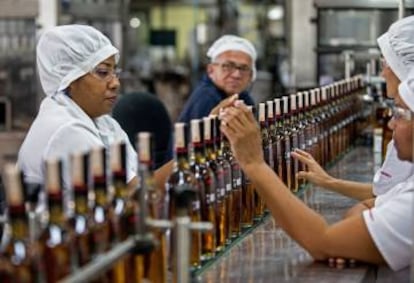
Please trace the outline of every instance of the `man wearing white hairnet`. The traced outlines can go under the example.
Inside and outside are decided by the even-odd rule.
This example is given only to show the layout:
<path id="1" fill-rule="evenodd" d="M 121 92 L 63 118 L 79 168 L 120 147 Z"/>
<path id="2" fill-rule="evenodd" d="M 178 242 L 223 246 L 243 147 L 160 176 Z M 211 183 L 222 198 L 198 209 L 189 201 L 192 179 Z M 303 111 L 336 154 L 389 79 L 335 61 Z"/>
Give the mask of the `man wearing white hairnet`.
<path id="1" fill-rule="evenodd" d="M 411 162 L 403 161 L 398 158 L 393 139 L 387 146 L 386 156 L 382 166 L 375 174 L 372 184 L 359 183 L 335 178 L 327 174 L 316 162 L 312 157 L 308 158 L 305 152 L 298 151 L 292 155 L 308 165 L 308 172 L 299 172 L 299 178 L 304 178 L 317 185 L 359 200 L 367 200 L 356 209 L 356 213 L 360 209 L 365 209 L 374 205 L 373 197 L 378 196 L 385 193 L 396 185 L 404 181 L 414 174 L 414 166 Z M 386 81 L 388 97 L 393 98 L 396 105 L 400 105 L 402 101 L 398 92 L 398 87 L 399 83 L 407 78 L 409 69 L 414 68 L 414 16 L 410 16 L 396 22 L 389 27 L 388 31 L 378 38 L 378 43 L 382 53 L 383 57 L 382 75 Z"/>
<path id="2" fill-rule="evenodd" d="M 215 41 L 208 51 L 207 54 L 211 61 L 207 66 L 207 74 L 204 75 L 197 87 L 193 91 L 178 119 L 181 122 L 188 122 L 192 119 L 197 119 L 210 115 L 213 109 L 218 110 L 216 107 L 222 101 L 228 98 L 229 103 L 237 98 L 235 94 L 248 105 L 253 105 L 254 103 L 247 90 L 251 83 L 255 80 L 256 74 L 255 62 L 257 57 L 256 51 L 252 43 L 245 39 L 234 35 L 224 35 Z"/>
<path id="3" fill-rule="evenodd" d="M 42 184 L 44 180 L 43 162 L 49 158 L 63 158 L 65 168 L 64 187 L 69 188 L 67 164 L 68 156 L 75 151 L 87 151 L 96 146 L 103 146 L 107 148 L 116 141 L 125 141 L 128 149 L 128 165 L 127 179 L 130 185 L 134 186 L 136 182 L 136 154 L 128 140 L 127 136 L 116 121 L 108 115 L 117 99 L 117 92 L 120 86 L 117 67 L 119 52 L 111 43 L 109 39 L 93 27 L 82 25 L 65 25 L 51 28 L 43 33 L 39 40 L 37 47 L 37 66 L 41 83 L 46 96 L 41 103 L 39 112 L 30 129 L 19 151 L 18 163 L 25 175 L 25 179 L 30 183 Z"/>

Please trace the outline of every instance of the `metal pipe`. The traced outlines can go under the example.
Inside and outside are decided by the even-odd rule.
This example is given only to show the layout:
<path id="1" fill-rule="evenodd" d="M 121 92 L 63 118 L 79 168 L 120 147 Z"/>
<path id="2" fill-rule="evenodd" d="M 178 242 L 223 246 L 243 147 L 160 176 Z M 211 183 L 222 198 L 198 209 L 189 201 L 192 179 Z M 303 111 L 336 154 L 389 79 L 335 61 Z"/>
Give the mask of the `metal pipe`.
<path id="1" fill-rule="evenodd" d="M 189 258 L 190 253 L 191 239 L 189 226 L 191 222 L 190 217 L 185 216 L 175 218 L 176 224 L 176 267 L 175 265 L 176 271 L 176 278 L 177 278 L 176 282 L 185 283 L 189 283 L 190 277 L 189 268 L 190 256 Z"/>
<path id="2" fill-rule="evenodd" d="M 398 13 L 398 19 L 402 19 L 404 17 L 405 9 L 405 2 L 406 1 L 402 0 L 397 1 L 399 2 Z"/>
<path id="3" fill-rule="evenodd" d="M 135 236 L 121 243 L 116 245 L 113 249 L 95 258 L 93 261 L 74 273 L 74 274 L 58 282 L 63 283 L 71 283 L 88 282 L 100 276 L 108 269 L 112 267 L 114 263 L 127 254 L 136 246 L 137 241 L 144 238 L 140 236 Z"/>

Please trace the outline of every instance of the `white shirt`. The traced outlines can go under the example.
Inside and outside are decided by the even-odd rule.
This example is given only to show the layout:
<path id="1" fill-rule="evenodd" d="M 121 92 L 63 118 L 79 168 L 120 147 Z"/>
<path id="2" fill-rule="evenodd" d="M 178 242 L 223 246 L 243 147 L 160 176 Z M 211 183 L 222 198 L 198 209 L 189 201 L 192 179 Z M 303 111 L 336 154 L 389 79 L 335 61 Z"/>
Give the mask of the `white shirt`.
<path id="1" fill-rule="evenodd" d="M 392 188 L 398 184 L 407 180 L 410 176 L 414 175 L 414 164 L 410 162 L 406 161 L 402 161 L 398 158 L 396 149 L 394 145 L 394 141 L 392 139 L 387 146 L 386 156 L 384 161 L 381 167 L 374 176 L 373 181 L 373 191 L 374 195 L 378 196 L 385 193 Z"/>
<path id="2" fill-rule="evenodd" d="M 44 161 L 49 158 L 62 158 L 64 169 L 64 188 L 70 188 L 68 162 L 70 154 L 76 151 L 81 151 L 85 152 L 96 146 L 104 146 L 109 149 L 109 146 L 116 141 L 125 141 L 127 145 L 127 154 L 128 158 L 127 167 L 127 178 L 128 182 L 136 175 L 137 161 L 137 155 L 130 143 L 126 134 L 115 120 L 108 115 L 104 115 L 96 119 L 92 120 L 73 100 L 63 93 L 60 93 L 52 97 L 46 97 L 42 102 L 40 106 L 39 112 L 30 129 L 20 149 L 18 157 L 18 164 L 23 171 L 27 182 L 44 184 Z"/>
<path id="3" fill-rule="evenodd" d="M 395 271 L 400 270 L 409 265 L 411 261 L 412 252 L 413 220 L 414 177 L 411 177 L 404 182 L 399 184 L 385 193 L 377 197 L 375 201 L 375 207 L 367 210 L 363 211 L 363 217 L 369 232 L 376 246 L 391 269 Z"/>

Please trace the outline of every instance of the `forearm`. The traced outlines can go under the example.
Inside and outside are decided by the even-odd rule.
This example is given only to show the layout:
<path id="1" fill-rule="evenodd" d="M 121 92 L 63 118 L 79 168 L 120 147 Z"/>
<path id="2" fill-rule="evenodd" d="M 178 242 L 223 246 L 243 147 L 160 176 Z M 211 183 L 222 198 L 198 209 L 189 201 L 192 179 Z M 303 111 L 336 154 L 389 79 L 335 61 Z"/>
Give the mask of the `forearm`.
<path id="1" fill-rule="evenodd" d="M 173 160 L 172 160 L 161 166 L 161 167 L 154 171 L 154 182 L 157 189 L 163 190 L 165 189 L 165 185 L 168 180 L 168 179 L 172 172 L 174 163 Z"/>
<path id="2" fill-rule="evenodd" d="M 323 237 L 328 227 L 327 222 L 318 214 L 309 208 L 295 196 L 291 192 L 269 167 L 264 163 L 258 166 L 256 165 L 249 168 L 243 168 L 245 172 L 251 180 L 256 190 L 265 201 L 267 206 L 279 225 L 295 240 L 306 249 L 308 250 L 315 259 L 326 259 L 328 255 L 324 251 Z"/>
<path id="3" fill-rule="evenodd" d="M 332 178 L 323 186 L 331 190 L 346 196 L 352 198 L 359 200 L 364 200 L 374 198 L 372 184 L 366 183 L 355 182 L 341 179 Z"/>

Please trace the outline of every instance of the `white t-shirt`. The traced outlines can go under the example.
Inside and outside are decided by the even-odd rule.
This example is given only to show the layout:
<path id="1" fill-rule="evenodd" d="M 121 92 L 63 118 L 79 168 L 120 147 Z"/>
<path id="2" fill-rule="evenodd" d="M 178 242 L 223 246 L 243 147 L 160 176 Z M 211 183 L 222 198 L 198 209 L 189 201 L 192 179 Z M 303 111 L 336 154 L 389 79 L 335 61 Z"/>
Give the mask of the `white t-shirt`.
<path id="1" fill-rule="evenodd" d="M 411 261 L 412 252 L 413 220 L 414 176 L 404 182 L 399 184 L 385 193 L 376 198 L 374 208 L 363 211 L 363 217 L 369 232 L 376 246 L 391 269 L 395 271 L 400 270 L 409 265 Z"/>
<path id="2" fill-rule="evenodd" d="M 127 145 L 127 153 L 128 157 L 127 168 L 127 178 L 129 182 L 136 175 L 137 161 L 137 154 L 130 143 L 126 134 L 115 120 L 108 115 L 104 115 L 96 119 L 92 120 L 73 100 L 63 93 L 59 93 L 53 97 L 46 97 L 42 102 L 40 106 L 39 112 L 30 129 L 20 149 L 18 157 L 18 165 L 24 171 L 26 182 L 44 184 L 44 161 L 49 158 L 63 158 L 64 174 L 63 179 L 65 188 L 70 188 L 68 164 L 70 154 L 76 151 L 81 151 L 85 152 L 96 146 L 104 146 L 109 149 L 109 146 L 116 141 L 125 141 Z"/>
<path id="3" fill-rule="evenodd" d="M 414 164 L 410 162 L 406 161 L 402 161 L 398 159 L 397 152 L 392 139 L 387 146 L 386 156 L 384 161 L 381 167 L 374 176 L 373 181 L 373 191 L 374 195 L 378 196 L 385 193 L 390 189 L 402 182 L 406 181 L 409 177 L 414 175 Z"/>

